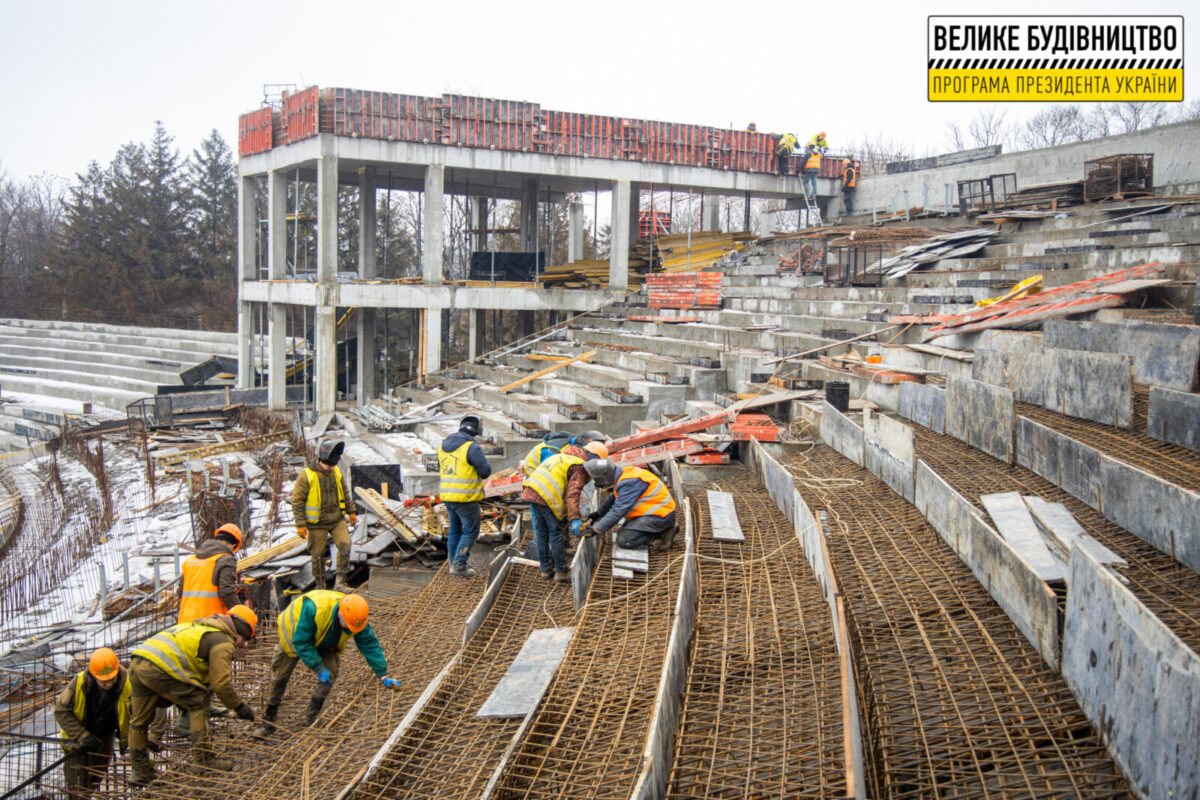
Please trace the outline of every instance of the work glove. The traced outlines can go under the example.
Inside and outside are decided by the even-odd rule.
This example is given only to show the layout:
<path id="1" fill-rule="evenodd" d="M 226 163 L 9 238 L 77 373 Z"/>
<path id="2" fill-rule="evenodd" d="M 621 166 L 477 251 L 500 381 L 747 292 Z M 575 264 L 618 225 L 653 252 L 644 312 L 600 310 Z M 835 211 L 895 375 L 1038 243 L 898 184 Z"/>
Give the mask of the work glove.
<path id="1" fill-rule="evenodd" d="M 306 527 L 300 527 L 298 526 L 296 530 L 298 538 L 306 538 L 308 532 Z"/>
<path id="2" fill-rule="evenodd" d="M 326 668 L 323 667 L 317 674 L 317 683 L 325 685 L 331 685 L 333 681 L 330 671 Z"/>
<path id="3" fill-rule="evenodd" d="M 349 525 L 354 528 L 357 524 L 357 514 L 349 514 Z"/>
<path id="4" fill-rule="evenodd" d="M 100 739 L 93 734 L 89 733 L 80 740 L 80 746 L 89 751 L 94 751 L 100 746 Z"/>
<path id="5" fill-rule="evenodd" d="M 244 720 L 253 722 L 255 719 L 255 714 L 252 708 L 247 703 L 243 702 L 235 709 L 236 716 Z"/>
<path id="6" fill-rule="evenodd" d="M 601 515 L 599 511 L 593 511 L 587 516 L 588 521 L 593 523 L 600 519 Z"/>
<path id="7" fill-rule="evenodd" d="M 399 689 L 402 685 L 401 681 L 385 676 L 381 679 L 383 687 L 394 689 Z"/>
<path id="8" fill-rule="evenodd" d="M 582 520 L 578 519 L 575 519 L 570 521 L 570 531 L 571 535 L 575 536 L 579 536 L 581 531 L 582 524 Z"/>
<path id="9" fill-rule="evenodd" d="M 580 535 L 582 539 L 590 538 L 596 535 L 596 531 L 590 523 L 586 527 L 582 528 Z"/>

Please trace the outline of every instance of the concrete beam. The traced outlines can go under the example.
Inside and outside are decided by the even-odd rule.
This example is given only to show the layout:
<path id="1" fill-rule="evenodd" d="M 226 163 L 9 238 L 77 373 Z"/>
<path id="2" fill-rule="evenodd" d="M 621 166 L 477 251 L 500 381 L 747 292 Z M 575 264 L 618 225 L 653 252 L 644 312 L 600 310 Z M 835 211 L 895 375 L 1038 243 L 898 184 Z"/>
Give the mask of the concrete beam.
<path id="1" fill-rule="evenodd" d="M 628 288 L 629 250 L 631 239 L 629 224 L 629 209 L 631 205 L 631 184 L 627 181 L 619 180 L 612 183 L 612 207 L 610 231 L 609 288 L 624 290 Z"/>
<path id="2" fill-rule="evenodd" d="M 445 167 L 441 165 L 431 165 L 426 168 L 425 177 L 422 225 L 422 267 L 423 283 L 427 285 L 437 285 L 442 283 L 443 269 L 443 229 L 444 211 L 443 196 Z"/>
<path id="3" fill-rule="evenodd" d="M 253 367 L 252 340 L 253 324 L 252 307 L 244 295 L 245 282 L 259 277 L 256 273 L 257 237 L 256 182 L 252 176 L 242 175 L 238 185 L 238 276 L 239 280 L 238 295 L 238 361 L 237 384 L 238 388 L 249 388 L 252 384 Z"/>
<path id="4" fill-rule="evenodd" d="M 582 258 L 583 250 L 583 225 L 584 217 L 582 203 L 571 203 L 568 209 L 568 261 L 572 262 Z"/>
<path id="5" fill-rule="evenodd" d="M 625 298 L 625 292 L 602 290 L 535 290 L 511 287 L 428 286 L 407 284 L 368 284 L 348 282 L 326 287 L 303 281 L 288 281 L 274 282 L 256 281 L 244 283 L 244 298 L 254 302 L 274 302 L 310 306 L 326 303 L 330 305 L 381 308 L 497 309 L 502 310 L 552 310 L 581 313 Z"/>

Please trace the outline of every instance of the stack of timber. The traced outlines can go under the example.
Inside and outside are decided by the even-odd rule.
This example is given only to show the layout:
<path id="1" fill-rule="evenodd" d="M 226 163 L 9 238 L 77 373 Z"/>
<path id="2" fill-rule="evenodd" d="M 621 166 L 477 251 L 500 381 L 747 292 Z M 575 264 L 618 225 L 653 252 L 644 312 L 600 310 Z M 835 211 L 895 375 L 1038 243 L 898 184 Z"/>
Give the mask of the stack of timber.
<path id="1" fill-rule="evenodd" d="M 646 281 L 649 294 L 648 306 L 657 309 L 719 309 L 722 303 L 720 286 L 724 273 L 711 273 L 689 272 L 687 273 L 661 274 L 646 275 Z"/>
<path id="2" fill-rule="evenodd" d="M 653 242 L 654 250 L 651 254 L 663 272 L 689 272 L 705 269 L 721 261 L 729 254 L 744 251 L 755 238 L 751 232 L 700 231 L 691 233 L 673 234 L 655 238 Z"/>
<path id="3" fill-rule="evenodd" d="M 1028 208 L 1033 210 L 1044 209 L 1055 210 L 1061 207 L 1082 204 L 1084 197 L 1083 181 L 1077 180 L 1026 187 L 1007 196 L 1004 206 L 1010 208 Z"/>
<path id="4" fill-rule="evenodd" d="M 542 285 L 547 288 L 554 287 L 573 289 L 602 288 L 608 286 L 610 267 L 607 259 L 581 259 L 562 265 L 551 266 L 544 269 L 541 275 Z M 640 288 L 643 275 L 633 271 L 640 267 L 644 268 L 649 264 L 645 260 L 630 258 L 629 288 L 633 290 Z"/>

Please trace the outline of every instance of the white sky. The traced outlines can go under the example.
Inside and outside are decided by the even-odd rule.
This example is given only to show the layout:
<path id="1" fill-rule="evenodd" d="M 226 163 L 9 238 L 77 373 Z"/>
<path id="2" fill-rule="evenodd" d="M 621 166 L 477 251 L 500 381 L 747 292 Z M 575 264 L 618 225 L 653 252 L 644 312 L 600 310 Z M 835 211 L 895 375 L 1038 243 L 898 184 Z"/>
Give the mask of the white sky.
<path id="1" fill-rule="evenodd" d="M 43 171 L 71 177 L 94 159 L 106 164 L 123 142 L 150 140 L 155 119 L 161 119 L 185 156 L 215 126 L 236 150 L 237 115 L 260 105 L 263 83 L 333 86 L 430 95 L 452 92 L 539 102 L 544 108 L 723 126 L 755 120 L 762 131 L 794 131 L 802 140 L 824 129 L 832 146 L 880 133 L 914 144 L 917 152 L 944 152 L 946 121 L 971 117 L 973 104 L 931 104 L 925 99 L 926 17 L 931 14 L 1183 14 L 1184 2 L 1030 2 L 1012 0 L 1003 4 L 856 2 L 813 4 L 700 0 L 696 2 L 506 2 L 466 0 L 235 2 L 0 0 L 0 169 L 18 180 Z M 1200 95 L 1190 80 L 1197 57 L 1195 34 L 1185 37 L 1186 96 Z M 1011 104 L 1009 119 L 1024 118 L 1037 110 L 1029 104 Z"/>

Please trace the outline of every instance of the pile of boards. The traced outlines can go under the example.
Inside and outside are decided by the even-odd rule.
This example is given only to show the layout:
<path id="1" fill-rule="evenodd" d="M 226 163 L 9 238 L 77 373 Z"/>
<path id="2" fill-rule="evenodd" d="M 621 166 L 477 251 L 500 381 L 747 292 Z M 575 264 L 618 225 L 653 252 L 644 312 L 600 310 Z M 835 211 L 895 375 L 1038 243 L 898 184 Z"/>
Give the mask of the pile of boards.
<path id="1" fill-rule="evenodd" d="M 928 268 L 942 259 L 960 258 L 972 255 L 986 246 L 1000 233 L 984 228 L 970 228 L 940 235 L 929 238 L 922 242 L 904 247 L 892 256 L 868 267 L 868 273 L 884 273 L 885 279 L 897 279 L 915 270 Z"/>
<path id="2" fill-rule="evenodd" d="M 695 272 L 669 274 L 661 273 L 647 275 L 646 280 L 649 296 L 648 304 L 651 309 L 719 309 L 722 304 L 722 295 L 720 287 L 724 274 L 717 272 L 707 273 Z"/>
<path id="3" fill-rule="evenodd" d="M 704 269 L 722 260 L 729 254 L 744 251 L 755 238 L 754 234 L 746 232 L 701 231 L 700 232 L 673 234 L 654 238 L 652 242 L 640 239 L 637 246 L 648 246 L 648 257 L 664 272 L 690 272 Z"/>
<path id="4" fill-rule="evenodd" d="M 608 259 L 581 259 L 564 264 L 547 267 L 541 272 L 541 282 L 544 287 L 556 287 L 569 289 L 602 288 L 607 286 L 609 282 L 610 267 Z M 643 276 L 635 271 L 639 267 L 644 269 L 649 263 L 644 260 L 630 259 L 629 288 L 634 289 L 640 288 L 641 282 Z"/>

